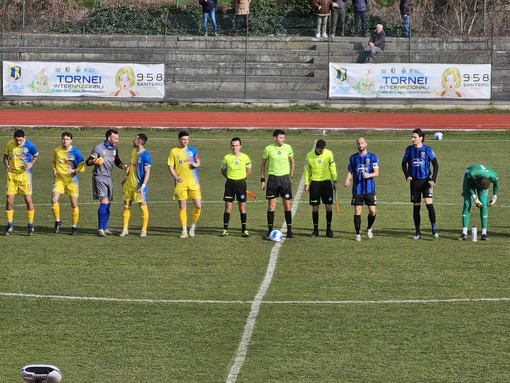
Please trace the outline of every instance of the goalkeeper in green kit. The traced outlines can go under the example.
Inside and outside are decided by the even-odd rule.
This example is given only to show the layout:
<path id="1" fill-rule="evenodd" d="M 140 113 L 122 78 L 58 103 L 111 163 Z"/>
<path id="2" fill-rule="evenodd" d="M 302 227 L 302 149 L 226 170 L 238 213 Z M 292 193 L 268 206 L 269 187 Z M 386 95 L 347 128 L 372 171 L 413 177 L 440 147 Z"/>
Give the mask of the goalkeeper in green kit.
<path id="1" fill-rule="evenodd" d="M 465 171 L 463 185 L 463 191 L 462 195 L 464 199 L 462 218 L 462 233 L 459 240 L 466 240 L 470 216 L 470 210 L 473 203 L 480 209 L 480 214 L 482 229 L 481 240 L 488 240 L 487 232 L 488 214 L 488 207 L 492 206 L 496 203 L 499 186 L 498 174 L 493 170 L 483 165 L 479 164 L 468 167 Z M 492 182 L 493 186 L 493 194 L 492 199 L 488 201 L 489 189 Z"/>

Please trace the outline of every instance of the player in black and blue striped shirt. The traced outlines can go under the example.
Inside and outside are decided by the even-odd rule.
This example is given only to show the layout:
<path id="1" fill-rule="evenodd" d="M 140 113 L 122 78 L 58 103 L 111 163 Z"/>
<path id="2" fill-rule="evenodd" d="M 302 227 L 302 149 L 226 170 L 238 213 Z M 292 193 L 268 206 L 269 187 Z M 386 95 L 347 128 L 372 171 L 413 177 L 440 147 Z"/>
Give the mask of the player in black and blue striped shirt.
<path id="1" fill-rule="evenodd" d="M 402 169 L 406 178 L 410 183 L 410 201 L 414 204 L 413 211 L 413 216 L 416 232 L 412 239 L 416 240 L 421 239 L 421 232 L 420 228 L 421 220 L 420 212 L 421 206 L 421 198 L 424 198 L 432 228 L 432 234 L 434 239 L 438 238 L 436 223 L 436 215 L 433 203 L 433 187 L 436 183 L 439 167 L 437 159 L 431 147 L 423 144 L 425 137 L 425 133 L 420 129 L 413 130 L 411 139 L 413 144 L 406 148 L 402 161 Z M 431 163 L 433 168 L 431 173 Z"/>

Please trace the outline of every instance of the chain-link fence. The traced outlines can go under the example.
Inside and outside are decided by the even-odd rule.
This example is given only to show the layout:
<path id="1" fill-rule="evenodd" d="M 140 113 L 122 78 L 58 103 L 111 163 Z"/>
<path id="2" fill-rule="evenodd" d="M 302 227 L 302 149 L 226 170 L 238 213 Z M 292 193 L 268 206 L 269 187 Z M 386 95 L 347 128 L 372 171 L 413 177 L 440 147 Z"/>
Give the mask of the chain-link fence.
<path id="1" fill-rule="evenodd" d="M 202 12 L 197 0 L 152 1 L 148 0 L 4 0 L 0 1 L 0 17 L 3 33 L 13 32 L 36 33 L 131 34 L 156 35 L 160 34 L 175 35 L 203 35 Z M 415 2 L 415 9 L 411 21 L 412 32 L 415 37 L 433 36 L 438 37 L 465 36 L 510 36 L 510 5 L 507 0 L 423 0 Z M 310 1 L 286 0 L 255 0 L 251 2 L 250 26 L 250 34 L 257 36 L 271 35 L 310 36 L 315 35 L 315 19 Z M 383 23 L 388 36 L 400 36 L 402 23 L 397 0 L 390 6 L 380 6 L 373 0 L 367 13 L 368 26 L 371 30 L 377 23 Z M 220 1 L 216 14 L 219 33 L 225 35 L 234 34 L 235 18 L 232 3 Z M 351 1 L 347 0 L 345 33 L 352 36 L 353 14 Z"/>

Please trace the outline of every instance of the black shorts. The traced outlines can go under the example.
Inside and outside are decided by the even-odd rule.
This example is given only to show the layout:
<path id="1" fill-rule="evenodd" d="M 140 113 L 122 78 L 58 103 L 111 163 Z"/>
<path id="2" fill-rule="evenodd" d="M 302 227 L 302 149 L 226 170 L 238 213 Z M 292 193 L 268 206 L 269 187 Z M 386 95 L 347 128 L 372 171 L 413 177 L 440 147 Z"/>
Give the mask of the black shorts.
<path id="1" fill-rule="evenodd" d="M 410 183 L 410 202 L 417 203 L 421 203 L 421 197 L 426 198 L 433 198 L 433 187 L 429 183 L 429 179 L 416 180 L 412 179 Z"/>
<path id="2" fill-rule="evenodd" d="M 227 179 L 225 184 L 225 188 L 223 200 L 227 202 L 232 202 L 236 200 L 239 202 L 246 202 L 247 198 L 246 194 L 247 188 L 247 184 L 245 179 L 237 180 Z"/>
<path id="3" fill-rule="evenodd" d="M 364 204 L 367 206 L 376 206 L 377 200 L 376 195 L 374 194 L 360 194 L 358 195 L 353 195 L 351 202 L 352 207 L 353 206 L 363 206 Z"/>
<path id="4" fill-rule="evenodd" d="M 329 204 L 333 204 L 333 190 L 332 183 L 329 179 L 325 181 L 311 181 L 309 188 L 309 204 L 313 206 L 320 205 L 322 199 L 322 203 L 327 205 Z"/>
<path id="5" fill-rule="evenodd" d="M 273 199 L 279 197 L 281 197 L 287 200 L 292 200 L 292 184 L 291 179 L 289 175 L 283 176 L 279 176 L 269 175 L 267 182 L 266 189 L 266 199 Z"/>

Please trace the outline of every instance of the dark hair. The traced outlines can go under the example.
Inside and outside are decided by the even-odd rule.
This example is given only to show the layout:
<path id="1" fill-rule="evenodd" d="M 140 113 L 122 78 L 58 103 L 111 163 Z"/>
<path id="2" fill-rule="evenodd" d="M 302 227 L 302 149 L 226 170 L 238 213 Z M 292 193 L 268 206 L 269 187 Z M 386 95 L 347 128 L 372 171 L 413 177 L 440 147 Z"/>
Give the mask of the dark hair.
<path id="1" fill-rule="evenodd" d="M 412 134 L 416 134 L 420 137 L 422 138 L 422 142 L 426 141 L 425 140 L 425 133 L 422 129 L 418 128 L 412 131 Z"/>
<path id="2" fill-rule="evenodd" d="M 73 139 L 73 137 L 72 133 L 68 132 L 64 132 L 61 134 L 61 138 L 68 137 L 72 139 Z"/>
<path id="3" fill-rule="evenodd" d="M 178 138 L 181 138 L 185 136 L 189 136 L 189 133 L 188 132 L 183 130 L 182 132 L 181 130 L 178 134 Z"/>
<path id="4" fill-rule="evenodd" d="M 138 136 L 137 137 L 142 141 L 142 145 L 145 145 L 146 141 L 147 143 L 148 138 L 145 134 L 141 133 L 140 133 L 136 135 Z"/>
<path id="5" fill-rule="evenodd" d="M 108 129 L 106 133 L 106 137 L 107 139 L 113 134 L 118 134 L 118 130 L 114 129 Z"/>
<path id="6" fill-rule="evenodd" d="M 324 149 L 326 146 L 326 142 L 322 139 L 320 139 L 316 141 L 316 143 L 315 147 L 319 149 Z"/>
<path id="7" fill-rule="evenodd" d="M 14 132 L 14 138 L 25 137 L 25 134 L 23 130 L 19 129 Z"/>
<path id="8" fill-rule="evenodd" d="M 482 177 L 481 181 L 480 182 L 480 186 L 484 189 L 489 189 L 491 182 L 487 177 Z"/>
<path id="9" fill-rule="evenodd" d="M 240 146 L 242 143 L 241 144 L 241 140 L 240 138 L 236 136 L 237 137 L 232 138 L 230 142 L 231 142 L 231 143 L 235 141 L 239 141 Z"/>
<path id="10" fill-rule="evenodd" d="M 277 129 L 273 131 L 273 137 L 277 137 L 279 135 L 285 135 L 285 131 L 280 129 Z"/>

